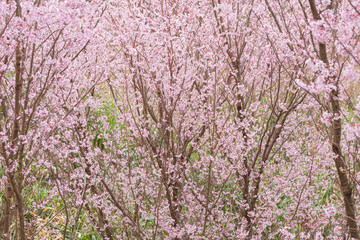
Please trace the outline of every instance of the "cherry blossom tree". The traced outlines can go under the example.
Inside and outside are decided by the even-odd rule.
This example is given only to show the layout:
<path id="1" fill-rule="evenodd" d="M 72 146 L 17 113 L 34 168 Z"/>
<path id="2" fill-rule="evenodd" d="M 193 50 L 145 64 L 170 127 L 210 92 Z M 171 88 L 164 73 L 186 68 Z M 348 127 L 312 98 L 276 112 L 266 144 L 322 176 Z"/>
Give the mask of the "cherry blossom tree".
<path id="1" fill-rule="evenodd" d="M 329 154 L 330 145 L 320 133 L 314 133 L 310 136 L 307 130 L 315 132 L 316 127 L 309 116 L 317 103 L 309 97 L 308 89 L 299 87 L 299 80 L 306 71 L 303 65 L 306 58 L 296 55 L 300 47 L 288 39 L 295 34 L 301 39 L 302 33 L 295 28 L 290 32 L 276 17 L 274 2 L 235 1 L 219 3 L 214 1 L 152 2 L 118 2 L 108 18 L 112 35 L 112 39 L 107 41 L 112 52 L 110 68 L 113 73 L 109 80 L 109 87 L 128 131 L 126 135 L 136 143 L 126 150 L 131 152 L 130 160 L 117 159 L 117 164 L 129 169 L 129 161 L 134 164 L 134 179 L 126 181 L 142 184 L 130 189 L 123 188 L 124 193 L 117 196 L 111 188 L 106 188 L 116 206 L 127 219 L 132 213 L 139 216 L 129 221 L 130 226 L 145 234 L 147 222 L 140 228 L 141 215 L 147 215 L 155 229 L 172 238 L 228 238 L 293 237 L 297 234 L 306 238 L 321 234 L 329 228 L 332 205 L 313 209 L 319 195 L 326 193 L 327 189 L 313 182 L 312 176 L 329 176 L 334 173 L 324 168 L 333 156 Z M 285 14 L 297 14 L 293 19 L 295 23 L 302 12 L 302 4 L 296 3 L 278 7 L 285 22 Z M 278 215 L 272 213 L 275 208 L 279 208 L 284 198 L 290 203 L 285 212 L 278 211 Z M 281 215 L 286 217 L 282 223 L 274 224 Z M 270 188 L 266 183 L 278 179 Z M 145 197 L 150 193 L 156 194 L 156 198 Z M 316 211 L 328 217 L 318 218 Z M 280 163 L 280 172 L 273 167 Z M 335 236 L 345 232 L 331 232 Z M 122 9 L 117 16 L 115 8 Z M 332 183 L 327 181 L 323 184 L 327 187 Z M 128 191 L 128 200 L 122 200 Z M 159 233 L 151 232 L 153 239 Z M 293 173 L 295 165 L 298 173 Z M 119 184 L 126 180 L 118 179 Z M 282 199 L 277 205 L 273 203 Z"/>
<path id="2" fill-rule="evenodd" d="M 56 216 L 64 216 L 64 221 L 43 238 L 76 239 L 81 230 L 87 227 L 102 239 L 358 239 L 359 172 L 359 64 L 360 60 L 359 37 L 360 0 L 331 1 L 327 0 L 174 0 L 52 1 L 1 1 L 0 47 L 2 51 L 0 66 L 1 85 L 0 146 L 2 209 L 0 232 L 8 239 L 36 239 Z M 39 226 L 39 217 L 51 205 L 58 210 L 45 224 Z M 47 186 L 46 197 L 37 197 L 33 188 Z M 28 202 L 28 195 L 36 201 Z"/>
<path id="3" fill-rule="evenodd" d="M 343 197 L 343 203 L 348 230 L 351 237 L 357 239 L 359 235 L 355 210 L 354 188 L 357 184 L 355 165 L 357 157 L 353 158 L 354 154 L 350 149 L 344 146 L 343 121 L 356 121 L 354 114 L 355 99 L 347 93 L 353 86 L 353 82 L 358 76 L 357 66 L 358 42 L 359 26 L 352 21 L 359 21 L 358 9 L 360 4 L 356 1 L 319 1 L 309 0 L 308 2 L 288 3 L 272 3 L 266 2 L 267 7 L 277 28 L 280 33 L 284 32 L 283 38 L 287 44 L 296 50 L 294 55 L 298 60 L 298 68 L 301 73 L 296 81 L 299 86 L 304 89 L 317 101 L 318 111 L 323 113 L 322 119 L 316 118 L 323 123 L 316 123 L 325 126 L 317 128 L 327 139 L 330 144 L 337 173 L 339 186 Z M 346 135 L 352 135 L 347 130 Z"/>
<path id="4" fill-rule="evenodd" d="M 88 103 L 87 96 L 103 76 L 95 64 L 95 55 L 86 54 L 87 48 L 105 9 L 102 1 L 93 1 L 89 3 L 81 1 L 38 1 L 2 1 L 0 9 L 1 13 L 0 42 L 1 53 L 0 74 L 0 86 L 1 108 L 0 128 L 1 144 L 0 159 L 3 172 L 1 182 L 1 191 L 5 192 L 2 208 L 1 233 L 7 239 L 28 239 L 36 237 L 36 230 L 32 230 L 37 219 L 31 221 L 30 212 L 37 212 L 45 208 L 46 202 L 36 202 L 31 206 L 26 198 L 35 182 L 39 182 L 44 178 L 50 181 L 51 171 L 62 156 L 67 156 L 71 151 L 72 145 L 63 148 L 61 144 L 66 128 L 73 128 L 81 119 L 82 112 Z M 52 160 L 49 155 L 58 156 Z"/>

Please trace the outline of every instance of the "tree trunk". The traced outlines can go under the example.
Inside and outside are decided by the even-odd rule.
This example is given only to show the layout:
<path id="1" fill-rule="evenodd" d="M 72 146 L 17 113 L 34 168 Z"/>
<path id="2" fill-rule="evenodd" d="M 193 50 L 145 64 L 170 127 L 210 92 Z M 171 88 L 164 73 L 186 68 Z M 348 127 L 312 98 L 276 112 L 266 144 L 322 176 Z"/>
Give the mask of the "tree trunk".
<path id="1" fill-rule="evenodd" d="M 11 207 L 11 201 L 13 194 L 13 192 L 12 188 L 10 184 L 7 184 L 5 195 L 3 211 L 3 215 L 1 220 L 0 223 L 0 232 L 3 239 L 10 239 L 10 233 L 11 215 L 10 209 Z M 6 234 L 6 238 L 5 236 Z"/>
<path id="2" fill-rule="evenodd" d="M 352 197 L 352 188 L 346 173 L 346 167 L 345 160 L 342 154 L 341 147 L 341 143 L 342 125 L 340 117 L 340 103 L 338 99 L 338 90 L 331 90 L 330 97 L 330 102 L 334 119 L 332 120 L 331 139 L 332 150 L 336 157 L 334 159 L 336 167 L 342 193 L 344 201 L 347 225 L 351 238 L 358 239 L 358 229 L 356 221 L 356 217 L 353 198 Z M 326 44 L 319 42 L 319 52 L 320 58 L 327 66 L 329 63 L 327 55 Z M 316 7 L 315 0 L 309 0 L 310 5 L 313 17 L 316 21 L 322 19 Z"/>
<path id="3" fill-rule="evenodd" d="M 333 90 L 331 98 L 331 104 L 333 113 L 335 117 L 332 121 L 332 129 L 331 133 L 332 141 L 332 152 L 336 155 L 335 162 L 336 167 L 340 183 L 341 191 L 343 196 L 347 221 L 347 226 L 349 230 L 350 236 L 355 239 L 358 239 L 358 231 L 355 214 L 354 202 L 352 196 L 352 188 L 346 173 L 346 166 L 344 158 L 341 151 L 341 132 L 342 130 L 341 119 L 335 118 L 338 116 L 340 116 L 340 107 L 338 99 L 337 101 L 338 92 Z"/>

